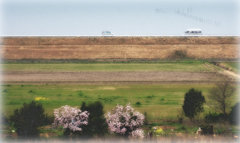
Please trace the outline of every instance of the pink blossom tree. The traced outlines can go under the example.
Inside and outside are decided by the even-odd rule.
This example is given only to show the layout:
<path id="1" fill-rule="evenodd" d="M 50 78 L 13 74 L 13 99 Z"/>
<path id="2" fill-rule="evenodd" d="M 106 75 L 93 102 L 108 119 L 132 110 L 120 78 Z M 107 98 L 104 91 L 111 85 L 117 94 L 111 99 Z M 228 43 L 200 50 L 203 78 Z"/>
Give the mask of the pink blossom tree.
<path id="1" fill-rule="evenodd" d="M 144 137 L 144 133 L 142 129 L 139 128 L 144 124 L 144 115 L 139 112 L 135 111 L 129 104 L 124 107 L 125 106 L 118 105 L 110 112 L 107 113 L 106 118 L 108 124 L 109 130 L 113 133 L 129 137 L 139 138 L 138 137 L 142 138 Z"/>
<path id="2" fill-rule="evenodd" d="M 65 129 L 71 132 L 82 131 L 82 126 L 88 124 L 88 119 L 89 113 L 86 111 L 82 112 L 80 109 L 76 108 L 66 105 L 59 108 L 55 109 L 54 110 L 54 117 L 55 117 L 53 125 L 56 127 L 58 126 L 62 126 Z"/>

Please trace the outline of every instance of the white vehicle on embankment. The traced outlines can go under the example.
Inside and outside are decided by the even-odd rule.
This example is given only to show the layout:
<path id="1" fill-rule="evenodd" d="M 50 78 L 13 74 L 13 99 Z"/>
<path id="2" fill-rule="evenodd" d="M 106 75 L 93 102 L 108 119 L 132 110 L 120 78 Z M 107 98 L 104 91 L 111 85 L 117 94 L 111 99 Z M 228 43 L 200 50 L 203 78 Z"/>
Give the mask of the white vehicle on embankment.
<path id="1" fill-rule="evenodd" d="M 191 29 L 187 29 L 185 32 L 186 35 L 192 35 L 190 36 L 194 35 L 199 36 L 197 35 L 202 35 L 202 30 L 200 29 L 195 28 Z"/>

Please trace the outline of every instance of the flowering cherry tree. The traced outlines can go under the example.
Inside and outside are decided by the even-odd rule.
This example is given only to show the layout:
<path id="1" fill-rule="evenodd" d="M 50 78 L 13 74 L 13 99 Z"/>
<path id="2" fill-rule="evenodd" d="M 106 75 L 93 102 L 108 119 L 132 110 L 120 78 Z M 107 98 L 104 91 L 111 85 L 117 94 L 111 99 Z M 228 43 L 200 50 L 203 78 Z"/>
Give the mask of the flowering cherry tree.
<path id="1" fill-rule="evenodd" d="M 55 117 L 53 125 L 56 126 L 61 126 L 65 129 L 69 129 L 69 130 L 74 132 L 77 131 L 82 131 L 81 125 L 87 125 L 88 123 L 88 119 L 89 113 L 86 111 L 82 112 L 80 109 L 76 108 L 66 105 L 54 110 L 54 117 Z"/>
<path id="2" fill-rule="evenodd" d="M 144 122 L 144 115 L 136 111 L 135 111 L 129 104 L 124 107 L 125 106 L 118 105 L 110 112 L 107 113 L 106 118 L 108 125 L 109 129 L 111 132 L 125 136 L 138 138 L 138 137 L 142 138 L 144 137 L 144 133 L 142 129 L 140 129 Z"/>

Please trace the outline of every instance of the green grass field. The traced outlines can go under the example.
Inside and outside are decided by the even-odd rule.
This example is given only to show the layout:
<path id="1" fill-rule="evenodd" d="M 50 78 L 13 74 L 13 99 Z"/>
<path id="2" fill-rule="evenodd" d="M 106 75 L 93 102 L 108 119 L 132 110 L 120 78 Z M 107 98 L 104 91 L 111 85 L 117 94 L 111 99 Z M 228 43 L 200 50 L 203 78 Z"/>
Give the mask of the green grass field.
<path id="1" fill-rule="evenodd" d="M 75 63 L 64 63 L 60 64 L 56 63 L 44 64 L 43 63 L 37 64 L 26 64 L 22 63 L 18 64 L 3 64 L 3 69 L 6 71 L 43 71 L 47 72 L 70 71 L 76 72 L 79 71 L 176 71 L 197 72 L 208 72 L 215 71 L 217 67 L 213 66 L 213 65 L 206 62 L 198 61 L 194 62 L 176 62 L 178 63 L 173 62 L 153 63 L 104 63 L 106 64 L 100 63 L 81 64 Z"/>
<path id="2" fill-rule="evenodd" d="M 132 84 L 99 84 L 91 84 L 87 85 L 81 84 L 49 84 L 45 83 L 39 84 L 24 84 L 18 83 L 16 84 L 6 84 L 2 85 L 3 115 L 7 117 L 13 114 L 14 110 L 22 107 L 23 103 L 28 103 L 34 100 L 42 104 L 47 114 L 53 116 L 53 110 L 64 105 L 76 106 L 80 107 L 83 102 L 90 103 L 96 101 L 100 101 L 104 106 L 104 113 L 108 112 L 118 104 L 125 105 L 129 103 L 138 111 L 142 113 L 147 113 L 147 118 L 150 124 L 143 127 L 148 131 L 148 127 L 159 126 L 164 126 L 175 127 L 174 132 L 169 129 L 163 131 L 170 135 L 177 133 L 193 134 L 193 136 L 199 127 L 199 125 L 187 122 L 181 123 L 178 122 L 178 116 L 182 114 L 182 107 L 185 93 L 190 89 L 194 88 L 201 91 L 205 97 L 206 101 L 204 105 L 204 112 L 197 117 L 202 119 L 209 111 L 215 112 L 215 108 L 211 108 L 212 102 L 208 100 L 209 90 L 215 85 L 212 83 L 173 83 L 151 84 L 142 84 L 138 83 Z M 223 69 L 222 68 L 205 61 L 182 61 L 180 62 L 169 62 L 147 63 L 32 63 L 14 63 L 2 64 L 5 72 L 17 71 L 22 72 L 73 72 L 84 71 L 88 72 L 95 71 L 159 71 L 192 72 L 215 72 Z M 63 134 L 62 130 L 56 129 L 45 129 L 45 126 L 40 128 L 41 133 L 46 133 L 50 136 L 57 137 Z M 214 124 L 215 133 L 227 130 L 231 126 L 219 126 Z M 237 101 L 237 93 L 235 93 L 234 97 L 230 98 L 232 107 Z M 7 127 L 6 131 L 8 135 L 13 130 Z M 236 64 L 226 63 L 231 66 L 236 68 Z M 231 111 L 229 107 L 228 112 Z"/>
<path id="3" fill-rule="evenodd" d="M 223 64 L 227 67 L 231 69 L 235 72 L 237 73 L 238 72 L 238 68 L 239 62 L 224 62 L 221 64 Z"/>
<path id="4" fill-rule="evenodd" d="M 184 98 L 184 94 L 191 88 L 194 88 L 202 91 L 204 96 L 207 98 L 208 94 L 208 90 L 214 85 L 210 84 L 170 84 L 148 85 L 138 84 L 140 85 L 77 85 L 73 84 L 67 85 L 58 84 L 54 85 L 49 85 L 46 84 L 42 85 L 3 85 L 4 113 L 7 117 L 8 116 L 13 113 L 14 109 L 21 107 L 24 102 L 29 102 L 33 100 L 37 100 L 42 103 L 45 109 L 48 114 L 53 115 L 53 109 L 65 105 L 80 106 L 83 101 L 89 103 L 89 102 L 100 101 L 103 103 L 105 112 L 109 111 L 118 104 L 124 105 L 130 103 L 139 111 L 143 113 L 147 112 L 149 119 L 152 121 L 164 119 L 176 119 L 177 115 L 180 113 Z M 140 102 L 140 105 L 136 105 L 136 102 Z M 208 107 L 206 106 L 206 112 L 208 112 Z M 233 99 L 234 103 L 237 101 Z"/>

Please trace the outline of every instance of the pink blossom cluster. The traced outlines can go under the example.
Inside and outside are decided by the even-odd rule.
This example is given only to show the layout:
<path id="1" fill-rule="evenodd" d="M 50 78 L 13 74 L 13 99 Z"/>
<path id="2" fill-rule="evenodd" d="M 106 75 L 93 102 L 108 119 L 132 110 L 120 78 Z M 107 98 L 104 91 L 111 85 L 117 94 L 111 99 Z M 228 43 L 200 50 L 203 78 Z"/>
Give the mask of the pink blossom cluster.
<path id="1" fill-rule="evenodd" d="M 74 132 L 77 131 L 82 131 L 81 125 L 86 125 L 88 124 L 88 120 L 89 114 L 87 111 L 82 112 L 80 109 L 76 108 L 66 105 L 61 107 L 60 108 L 54 109 L 54 115 L 55 119 L 53 125 L 56 126 L 61 126 L 66 129 L 68 128 L 69 129 Z"/>
<path id="2" fill-rule="evenodd" d="M 144 131 L 141 129 L 137 129 L 131 132 L 131 137 L 134 138 L 144 138 Z"/>
<path id="3" fill-rule="evenodd" d="M 143 131 L 139 131 L 141 130 L 139 128 L 143 125 L 144 121 L 144 115 L 136 111 L 135 111 L 129 104 L 124 107 L 125 106 L 118 105 L 110 112 L 107 113 L 106 118 L 108 125 L 109 129 L 111 132 L 127 136 L 135 136 L 139 135 L 140 136 L 144 136 Z"/>

